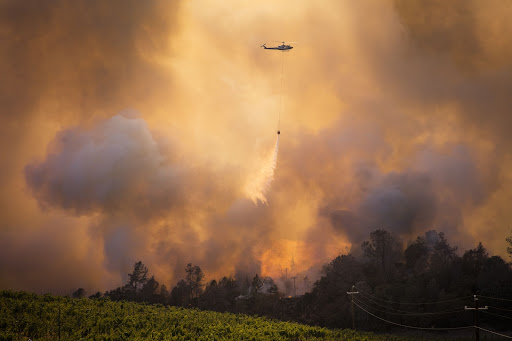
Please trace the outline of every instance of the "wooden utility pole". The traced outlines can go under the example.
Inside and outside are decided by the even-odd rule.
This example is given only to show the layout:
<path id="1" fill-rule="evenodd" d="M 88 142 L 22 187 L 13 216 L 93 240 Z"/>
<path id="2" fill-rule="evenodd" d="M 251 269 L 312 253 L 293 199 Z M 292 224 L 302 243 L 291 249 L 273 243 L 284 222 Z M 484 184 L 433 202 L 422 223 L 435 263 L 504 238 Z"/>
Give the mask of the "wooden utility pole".
<path id="1" fill-rule="evenodd" d="M 488 308 L 488 306 L 482 307 L 479 308 L 478 304 L 478 300 L 477 295 L 474 295 L 474 299 L 475 307 L 471 307 L 465 306 L 465 310 L 474 310 L 474 316 L 475 336 L 475 340 L 478 341 L 479 341 L 479 322 L 478 311 L 481 310 L 487 310 Z"/>
<path id="2" fill-rule="evenodd" d="M 296 282 L 295 284 L 297 276 L 293 276 L 295 277 L 290 277 L 293 279 L 294 285 L 294 291 L 293 293 L 295 298 L 296 296 Z"/>
<path id="3" fill-rule="evenodd" d="M 60 301 L 59 299 L 59 303 L 58 320 L 58 339 L 61 340 L 61 308 Z"/>
<path id="4" fill-rule="evenodd" d="M 355 329 L 355 323 L 354 310 L 354 306 L 353 295 L 360 293 L 357 291 L 355 291 L 355 286 L 353 284 L 351 291 L 346 293 L 351 296 L 351 306 L 352 324 L 352 329 L 356 330 Z"/>

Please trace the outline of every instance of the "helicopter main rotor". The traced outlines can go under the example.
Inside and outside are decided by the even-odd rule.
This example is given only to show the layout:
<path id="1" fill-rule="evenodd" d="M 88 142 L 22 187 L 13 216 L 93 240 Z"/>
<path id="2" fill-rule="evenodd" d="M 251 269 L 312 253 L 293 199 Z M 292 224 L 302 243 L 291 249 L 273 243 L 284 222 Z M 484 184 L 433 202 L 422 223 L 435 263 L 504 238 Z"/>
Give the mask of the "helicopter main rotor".
<path id="1" fill-rule="evenodd" d="M 275 40 L 272 42 L 278 42 L 283 44 L 283 45 L 287 43 L 289 44 L 292 43 L 298 43 L 300 42 L 295 42 L 281 41 L 275 41 Z"/>

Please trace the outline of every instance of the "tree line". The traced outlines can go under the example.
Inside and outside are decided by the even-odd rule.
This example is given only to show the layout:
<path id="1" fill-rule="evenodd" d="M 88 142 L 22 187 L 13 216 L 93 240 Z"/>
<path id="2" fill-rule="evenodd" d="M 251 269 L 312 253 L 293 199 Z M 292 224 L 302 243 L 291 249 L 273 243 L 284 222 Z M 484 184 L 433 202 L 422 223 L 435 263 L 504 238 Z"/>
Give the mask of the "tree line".
<path id="1" fill-rule="evenodd" d="M 115 301 L 122 300 L 196 308 L 221 312 L 245 313 L 334 328 L 351 328 L 353 317 L 357 328 L 363 330 L 391 330 L 393 326 L 371 316 L 368 312 L 395 323 L 436 328 L 472 325 L 473 313 L 464 310 L 464 306 L 473 304 L 475 295 L 502 299 L 498 301 L 482 298 L 481 304 L 491 304 L 502 311 L 512 310 L 512 265 L 499 256 L 490 256 L 481 243 L 460 255 L 456 246 L 451 245 L 443 232 L 430 231 L 418 237 L 404 249 L 401 243 L 386 230 L 380 229 L 372 232 L 367 241 L 362 242 L 360 255 L 340 255 L 324 266 L 321 278 L 313 284 L 309 293 L 295 297 L 290 297 L 291 287 L 289 278 L 280 289 L 272 278 L 257 275 L 253 277 L 235 278 L 228 276 L 205 283 L 203 270 L 197 265 L 187 264 L 183 277 L 170 291 L 149 274 L 148 268 L 140 261 L 135 264 L 126 284 L 103 294 L 99 293 L 89 296 L 92 300 L 103 296 Z M 480 317 L 483 324 L 491 324 L 494 329 L 506 329 L 512 317 L 493 313 Z M 355 289 L 360 293 L 354 295 L 355 311 L 352 316 L 351 297 L 346 293 Z M 73 293 L 73 298 L 85 297 L 85 291 L 81 288 Z M 512 256 L 512 236 L 506 239 L 510 246 L 507 251 Z"/>

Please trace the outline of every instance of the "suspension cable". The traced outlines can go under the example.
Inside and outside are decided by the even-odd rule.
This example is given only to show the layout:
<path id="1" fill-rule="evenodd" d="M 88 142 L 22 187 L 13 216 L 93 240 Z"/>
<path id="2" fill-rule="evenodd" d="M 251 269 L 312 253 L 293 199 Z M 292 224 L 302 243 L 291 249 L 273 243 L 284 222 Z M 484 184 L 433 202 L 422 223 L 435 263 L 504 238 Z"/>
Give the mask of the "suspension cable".
<path id="1" fill-rule="evenodd" d="M 497 300 L 502 301 L 512 302 L 512 299 L 508 299 L 493 297 L 478 295 L 477 296 L 477 297 L 482 298 Z"/>
<path id="2" fill-rule="evenodd" d="M 483 311 L 483 313 L 492 315 L 497 316 L 503 318 L 512 320 L 512 317 L 502 315 L 494 313 L 489 312 L 485 310 L 481 310 L 482 313 Z"/>
<path id="3" fill-rule="evenodd" d="M 401 327 L 414 329 L 425 330 L 430 330 L 434 331 L 439 330 L 458 330 L 474 328 L 475 326 L 453 327 L 430 327 L 432 328 L 424 327 L 419 327 L 406 325 L 390 321 L 382 318 L 376 315 L 369 312 L 354 302 L 354 306 L 355 305 L 368 314 L 378 319 L 390 324 L 396 325 Z"/>
<path id="4" fill-rule="evenodd" d="M 280 118 L 282 109 L 283 95 L 283 87 L 284 67 L 284 59 L 285 51 L 281 52 L 282 56 L 281 70 L 280 85 L 280 99 L 279 103 L 278 122 L 277 129 L 279 132 L 280 128 Z"/>
<path id="5" fill-rule="evenodd" d="M 366 293 L 365 292 L 360 290 L 359 288 L 355 287 L 361 294 L 365 295 L 384 302 L 399 304 L 406 305 L 421 305 L 436 304 L 450 302 L 462 300 L 474 297 L 471 295 L 465 296 L 463 297 L 446 300 L 433 302 L 420 302 L 422 303 L 414 302 L 409 302 L 411 303 L 406 302 L 402 302 L 392 301 L 380 298 L 370 294 Z"/>
<path id="6" fill-rule="evenodd" d="M 488 308 L 496 309 L 499 310 L 503 311 L 512 312 L 512 309 L 508 309 L 497 307 L 492 306 L 488 306 Z"/>
<path id="7" fill-rule="evenodd" d="M 512 339 L 512 336 L 507 335 L 503 334 L 487 329 L 477 326 L 474 327 L 484 331 L 507 338 Z"/>
<path id="8" fill-rule="evenodd" d="M 381 307 L 391 310 L 401 313 L 415 313 L 411 311 L 402 310 L 390 307 L 386 305 L 373 300 L 374 299 L 368 298 L 370 297 L 360 296 L 363 298 L 368 300 L 372 303 Z"/>
<path id="9" fill-rule="evenodd" d="M 395 315 L 406 316 L 427 315 L 445 314 L 459 312 L 463 312 L 466 310 L 462 309 L 456 309 L 448 310 L 437 312 L 420 312 L 416 313 L 412 312 L 398 313 L 394 312 L 390 312 L 373 307 L 355 298 L 354 299 L 354 300 L 368 308 L 371 308 L 378 311 L 389 314 Z"/>

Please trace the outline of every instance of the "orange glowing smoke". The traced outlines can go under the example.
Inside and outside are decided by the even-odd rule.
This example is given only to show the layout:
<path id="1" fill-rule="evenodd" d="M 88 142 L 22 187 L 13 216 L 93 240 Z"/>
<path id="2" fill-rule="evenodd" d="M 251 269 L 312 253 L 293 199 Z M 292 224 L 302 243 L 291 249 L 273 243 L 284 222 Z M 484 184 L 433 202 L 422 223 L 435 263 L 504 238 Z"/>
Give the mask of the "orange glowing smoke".
<path id="1" fill-rule="evenodd" d="M 347 254 L 351 247 L 350 243 L 344 240 L 334 239 L 330 243 L 323 245 L 321 260 L 318 256 L 319 253 L 311 244 L 301 240 L 280 239 L 273 242 L 270 248 L 262 254 L 260 259 L 261 265 L 261 272 L 263 276 L 269 276 L 275 278 L 283 277 L 287 271 L 288 277 L 300 274 L 305 273 L 314 266 L 320 265 L 325 263 L 337 256 L 341 254 Z"/>

